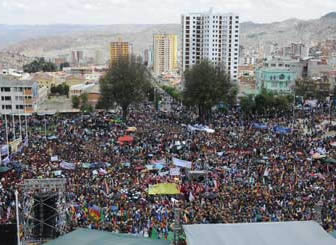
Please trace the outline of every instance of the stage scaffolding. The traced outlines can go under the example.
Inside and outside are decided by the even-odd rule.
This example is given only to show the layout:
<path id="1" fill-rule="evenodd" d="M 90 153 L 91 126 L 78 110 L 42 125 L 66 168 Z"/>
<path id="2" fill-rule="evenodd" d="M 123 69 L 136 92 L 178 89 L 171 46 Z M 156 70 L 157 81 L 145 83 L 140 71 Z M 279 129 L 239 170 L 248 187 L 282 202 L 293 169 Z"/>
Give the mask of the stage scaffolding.
<path id="1" fill-rule="evenodd" d="M 65 178 L 52 178 L 48 179 L 26 179 L 20 187 L 21 191 L 19 199 L 21 205 L 20 223 L 21 245 L 38 244 L 42 244 L 51 238 L 45 238 L 41 236 L 43 227 L 47 227 L 52 230 L 55 236 L 63 235 L 66 231 L 66 213 L 67 207 L 66 182 Z M 52 216 L 44 217 L 44 208 L 54 211 Z M 45 203 L 52 198 L 56 198 L 56 202 L 55 205 L 49 205 Z M 37 227 L 40 228 L 40 236 L 36 236 Z M 51 225 L 49 221 L 55 219 L 54 225 Z M 36 210 L 40 213 L 37 216 Z"/>

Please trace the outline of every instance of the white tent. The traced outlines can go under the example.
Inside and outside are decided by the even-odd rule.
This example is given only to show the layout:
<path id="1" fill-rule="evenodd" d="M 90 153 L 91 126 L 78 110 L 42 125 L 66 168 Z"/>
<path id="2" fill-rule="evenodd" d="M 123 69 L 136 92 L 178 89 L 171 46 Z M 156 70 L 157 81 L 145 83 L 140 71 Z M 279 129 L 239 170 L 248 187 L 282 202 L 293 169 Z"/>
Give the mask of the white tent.
<path id="1" fill-rule="evenodd" d="M 318 224 L 312 221 L 305 221 L 303 222 L 290 222 L 268 223 L 257 223 L 235 224 L 207 224 L 185 225 L 183 226 L 187 239 L 187 244 L 190 245 L 247 245 L 325 245 L 336 245 L 336 240 L 330 235 Z"/>

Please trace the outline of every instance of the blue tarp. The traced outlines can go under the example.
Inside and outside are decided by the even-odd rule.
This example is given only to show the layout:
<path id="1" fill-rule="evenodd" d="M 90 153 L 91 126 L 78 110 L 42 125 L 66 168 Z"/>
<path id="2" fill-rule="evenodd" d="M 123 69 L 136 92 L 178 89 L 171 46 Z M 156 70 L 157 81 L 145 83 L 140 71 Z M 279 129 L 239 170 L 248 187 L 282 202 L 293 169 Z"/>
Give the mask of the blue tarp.
<path id="1" fill-rule="evenodd" d="M 253 126 L 254 128 L 261 129 L 266 129 L 269 127 L 265 124 L 261 123 L 254 123 Z"/>
<path id="2" fill-rule="evenodd" d="M 293 131 L 292 130 L 291 128 L 280 127 L 282 126 L 278 126 L 274 127 L 274 132 L 278 134 L 289 134 Z"/>

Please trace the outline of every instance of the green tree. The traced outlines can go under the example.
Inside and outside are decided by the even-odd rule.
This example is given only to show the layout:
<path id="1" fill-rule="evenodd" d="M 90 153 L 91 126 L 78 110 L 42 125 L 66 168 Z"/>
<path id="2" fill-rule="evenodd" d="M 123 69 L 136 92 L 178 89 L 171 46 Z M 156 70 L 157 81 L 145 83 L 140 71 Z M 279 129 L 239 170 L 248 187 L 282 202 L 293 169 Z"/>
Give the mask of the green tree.
<path id="1" fill-rule="evenodd" d="M 23 68 L 24 72 L 30 73 L 34 73 L 42 71 L 45 72 L 53 72 L 57 71 L 57 67 L 55 63 L 45 61 L 45 59 L 43 58 L 39 58 L 28 64 L 24 65 Z"/>
<path id="2" fill-rule="evenodd" d="M 129 106 L 132 104 L 138 103 L 142 101 L 146 98 L 146 91 L 151 87 L 150 78 L 150 74 L 145 66 L 134 59 L 126 59 L 122 60 L 110 67 L 106 74 L 101 78 L 100 83 L 101 95 L 101 99 L 105 104 L 105 108 L 108 109 L 112 108 L 116 102 L 121 108 L 123 113 L 123 119 L 126 120 Z"/>
<path id="3" fill-rule="evenodd" d="M 245 114 L 252 113 L 254 111 L 255 107 L 255 103 L 253 95 L 249 95 L 245 96 L 241 98 L 240 99 L 240 105 L 241 109 Z"/>
<path id="4" fill-rule="evenodd" d="M 199 118 L 202 122 L 210 116 L 211 108 L 221 102 L 226 100 L 233 85 L 230 80 L 228 74 L 208 61 L 203 61 L 199 64 L 195 64 L 190 70 L 185 71 L 185 86 L 183 92 L 183 99 L 185 104 L 198 107 Z"/>
<path id="5" fill-rule="evenodd" d="M 71 100 L 72 98 L 72 104 L 73 108 L 78 109 L 80 104 L 80 98 L 77 96 L 72 96 Z"/>

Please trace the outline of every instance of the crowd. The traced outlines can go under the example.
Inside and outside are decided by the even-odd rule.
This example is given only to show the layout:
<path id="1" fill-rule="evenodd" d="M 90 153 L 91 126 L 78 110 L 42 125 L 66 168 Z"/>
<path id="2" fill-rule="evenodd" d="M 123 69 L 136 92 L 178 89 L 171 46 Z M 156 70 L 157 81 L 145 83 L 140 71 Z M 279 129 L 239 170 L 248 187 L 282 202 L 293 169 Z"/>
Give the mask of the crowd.
<path id="1" fill-rule="evenodd" d="M 19 163 L 23 166 L 20 170 L 14 169 L 2 174 L 0 189 L 0 222 L 15 222 L 15 205 L 13 192 L 24 179 L 37 178 L 67 178 L 67 200 L 66 211 L 69 230 L 79 227 L 87 227 L 122 233 L 129 233 L 149 237 L 155 233 L 158 237 L 166 240 L 174 220 L 174 208 L 180 208 L 180 215 L 182 224 L 193 224 L 317 220 L 328 231 L 336 230 L 336 203 L 335 198 L 336 166 L 321 159 L 325 156 L 330 159 L 336 157 L 336 150 L 333 146 L 334 135 L 324 136 L 325 131 L 320 124 L 326 117 L 325 113 L 318 110 L 307 115 L 296 115 L 295 121 L 292 115 L 263 118 L 243 117 L 237 107 L 226 113 L 214 112 L 212 117 L 207 123 L 214 133 L 191 130 L 186 126 L 196 124 L 195 115 L 177 106 L 170 112 L 156 112 L 152 106 L 148 104 L 130 110 L 127 124 L 118 120 L 118 115 L 114 113 L 98 112 L 87 115 L 77 114 L 40 117 L 28 117 L 29 139 L 28 145 L 12 157 L 11 162 Z M 192 170 L 205 170 L 208 175 L 200 179 L 191 179 L 188 173 L 189 169 L 182 168 L 179 175 L 169 175 L 169 169 L 174 168 L 173 157 L 192 162 Z M 178 183 L 181 195 L 148 195 L 148 186 L 159 183 Z M 162 169 L 147 169 L 147 165 L 162 160 L 166 163 Z M 279 134 L 272 129 L 278 125 L 293 129 L 287 134 Z M 135 138 L 132 143 L 118 143 L 118 138 L 125 135 L 130 135 Z M 71 168 L 65 169 L 60 166 L 62 161 L 73 164 Z M 254 123 L 261 123 L 268 126 L 263 129 L 254 128 Z M 93 208 L 100 213 L 93 218 L 89 210 Z M 48 138 L 44 137 L 43 124 L 47 125 Z M 136 127 L 136 132 L 126 132 L 128 127 Z M 2 141 L 6 138 L 2 127 Z M 57 160 L 51 160 L 52 156 L 57 156 Z"/>

